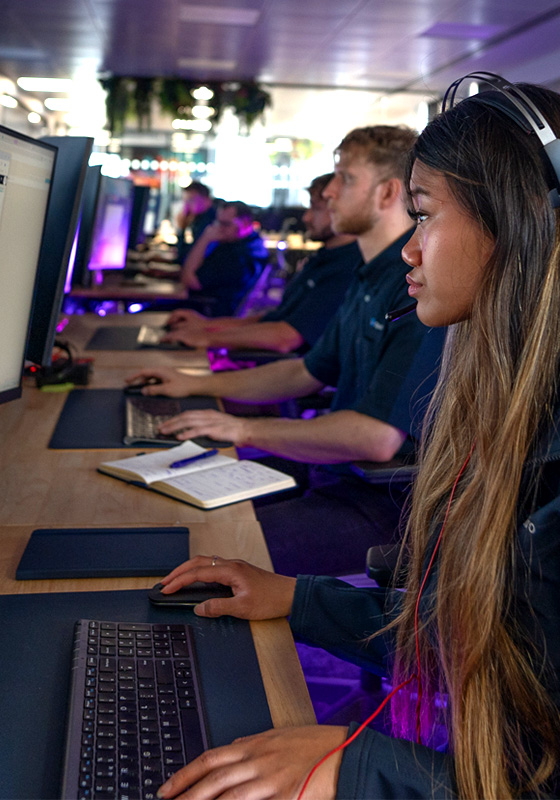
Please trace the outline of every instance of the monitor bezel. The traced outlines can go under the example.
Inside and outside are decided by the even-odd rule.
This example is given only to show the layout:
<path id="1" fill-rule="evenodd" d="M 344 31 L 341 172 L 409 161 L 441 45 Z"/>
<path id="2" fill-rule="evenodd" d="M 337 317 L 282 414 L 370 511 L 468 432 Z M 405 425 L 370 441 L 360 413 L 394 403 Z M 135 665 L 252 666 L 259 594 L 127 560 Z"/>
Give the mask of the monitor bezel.
<path id="1" fill-rule="evenodd" d="M 0 125 L 0 132 L 9 136 L 17 138 L 23 141 L 43 148 L 53 153 L 54 156 L 47 200 L 43 222 L 40 244 L 35 269 L 35 275 L 33 283 L 33 290 L 29 310 L 27 326 L 27 333 L 21 355 L 21 366 L 19 374 L 19 383 L 15 386 L 0 391 L 0 404 L 20 398 L 22 394 L 23 380 L 23 373 L 29 337 L 30 323 L 33 311 L 37 286 L 37 280 L 39 260 L 39 256 L 43 243 L 52 186 L 52 180 L 56 166 L 57 152 L 57 147 L 29 136 L 19 131 Z"/>
<path id="2" fill-rule="evenodd" d="M 39 140 L 57 147 L 59 157 L 53 175 L 38 268 L 34 306 L 30 321 L 26 351 L 26 359 L 42 367 L 49 367 L 52 362 L 52 354 L 64 293 L 67 270 L 80 212 L 86 172 L 94 141 L 92 137 L 43 137 Z M 69 154 L 64 150 L 73 147 L 79 151 L 81 160 L 75 190 L 68 208 L 68 198 L 58 198 L 57 203 L 63 208 L 54 208 L 53 203 L 53 192 L 56 188 L 58 164 L 69 160 Z M 62 248 L 60 240 L 53 243 L 59 248 L 60 263 L 53 264 L 52 244 L 53 230 L 61 224 L 60 214 L 64 215 L 63 223 L 66 230 Z M 47 253 L 47 245 L 52 247 Z"/>

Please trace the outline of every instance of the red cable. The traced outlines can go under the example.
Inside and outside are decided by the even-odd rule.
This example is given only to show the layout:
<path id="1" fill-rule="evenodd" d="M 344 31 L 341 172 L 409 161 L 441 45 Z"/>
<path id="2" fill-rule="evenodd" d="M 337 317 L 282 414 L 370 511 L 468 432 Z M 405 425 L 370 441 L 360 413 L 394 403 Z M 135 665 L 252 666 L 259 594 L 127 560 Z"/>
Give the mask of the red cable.
<path id="1" fill-rule="evenodd" d="M 314 766 L 309 773 L 299 794 L 296 800 L 301 800 L 310 780 L 317 769 L 330 757 L 350 744 L 362 731 L 381 711 L 384 707 L 394 695 L 398 691 L 413 680 L 415 679 L 416 675 L 413 675 L 390 692 L 384 700 L 378 707 L 360 726 L 351 736 L 342 743 L 322 757 Z"/>
<path id="2" fill-rule="evenodd" d="M 418 672 L 392 690 L 378 707 L 359 727 L 349 738 L 323 756 L 314 766 L 309 773 L 296 800 L 302 800 L 305 791 L 315 771 L 330 757 L 350 744 L 381 711 L 393 696 L 405 686 L 416 679 L 417 683 L 416 725 L 417 741 L 421 745 L 420 717 L 422 693 L 420 656 L 418 629 L 419 605 L 422 594 L 437 553 L 447 521 L 454 495 L 459 481 L 471 458 L 476 442 L 473 442 L 470 451 L 457 476 L 453 485 L 441 529 L 429 563 L 418 593 L 415 609 L 415 640 Z"/>

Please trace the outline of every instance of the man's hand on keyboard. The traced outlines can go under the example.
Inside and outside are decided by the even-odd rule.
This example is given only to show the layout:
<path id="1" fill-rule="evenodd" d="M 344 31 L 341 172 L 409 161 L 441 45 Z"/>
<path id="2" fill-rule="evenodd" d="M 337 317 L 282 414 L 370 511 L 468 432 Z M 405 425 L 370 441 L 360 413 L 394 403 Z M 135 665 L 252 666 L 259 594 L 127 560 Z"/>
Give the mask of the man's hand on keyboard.
<path id="1" fill-rule="evenodd" d="M 171 313 L 167 320 L 166 325 L 167 329 L 172 329 L 183 326 L 203 327 L 212 321 L 202 314 L 191 309 L 177 309 Z"/>
<path id="2" fill-rule="evenodd" d="M 300 794 L 306 778 L 317 762 L 344 742 L 347 737 L 347 728 L 339 726 L 309 726 L 274 729 L 263 733 L 238 739 L 230 745 L 207 751 L 171 777 L 158 791 L 158 798 L 193 798 L 208 800 L 223 797 L 239 797 L 266 800 L 270 798 L 296 798 Z M 334 800 L 342 754 L 339 750 L 330 756 L 312 776 L 304 797 Z"/>
<path id="3" fill-rule="evenodd" d="M 247 443 L 248 428 L 250 420 L 210 409 L 203 409 L 184 412 L 167 420 L 159 426 L 159 431 L 167 436 L 175 434 L 178 440 L 185 440 L 201 436 L 207 436 L 218 441 L 231 441 L 234 445 L 241 446 Z"/>
<path id="4" fill-rule="evenodd" d="M 125 378 L 126 385 L 137 384 L 143 384 L 151 380 L 158 381 L 150 385 L 144 386 L 141 393 L 146 396 L 155 395 L 161 395 L 171 397 L 183 397 L 194 394 L 201 393 L 200 388 L 196 385 L 199 378 L 191 376 L 187 376 L 170 367 L 165 368 L 151 368 L 143 369 Z"/>
<path id="5" fill-rule="evenodd" d="M 191 347 L 207 347 L 209 343 L 209 334 L 203 329 L 196 326 L 187 325 L 175 328 L 167 333 L 161 340 L 164 343 L 173 343 L 178 342 Z"/>
<path id="6" fill-rule="evenodd" d="M 287 616 L 291 611 L 296 579 L 272 573 L 240 560 L 229 560 L 214 556 L 197 556 L 180 565 L 162 580 L 164 594 L 169 594 L 196 581 L 207 583 L 217 582 L 231 587 L 234 596 L 230 598 L 213 598 L 195 606 L 195 613 L 200 616 L 215 617 L 227 615 L 245 619 L 267 619 Z"/>

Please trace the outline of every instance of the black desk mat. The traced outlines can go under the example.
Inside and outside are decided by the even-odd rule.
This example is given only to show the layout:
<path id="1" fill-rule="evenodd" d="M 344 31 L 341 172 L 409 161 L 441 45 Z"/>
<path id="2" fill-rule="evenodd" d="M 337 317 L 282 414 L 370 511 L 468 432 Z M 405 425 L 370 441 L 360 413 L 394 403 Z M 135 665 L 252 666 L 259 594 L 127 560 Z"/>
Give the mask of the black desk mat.
<path id="1" fill-rule="evenodd" d="M 154 444 L 128 445 L 123 444 L 123 437 L 125 433 L 125 395 L 122 389 L 74 389 L 69 393 L 56 425 L 48 447 L 52 449 L 111 449 L 120 448 L 131 449 L 172 446 L 162 441 Z M 214 397 L 193 396 L 181 399 L 182 410 L 207 408 L 218 409 L 218 403 Z M 218 442 L 206 437 L 196 437 L 193 441 L 201 447 L 232 447 L 232 442 Z"/>
<path id="2" fill-rule="evenodd" d="M 272 724 L 248 622 L 227 617 L 213 620 L 199 618 L 187 609 L 156 608 L 150 605 L 145 591 L 116 591 L 14 595 L 0 595 L 0 674 L 3 678 L 0 699 L 0 799 L 9 800 L 48 800 L 59 797 L 74 621 L 82 617 L 110 621 L 186 623 L 193 624 L 202 680 L 202 688 L 212 747 L 227 744 L 235 738 L 270 729 Z"/>
<path id="3" fill-rule="evenodd" d="M 161 343 L 157 345 L 148 345 L 138 344 L 137 339 L 140 327 L 116 326 L 101 326 L 95 332 L 84 349 L 89 350 L 94 350 L 111 351 L 122 350 L 127 351 L 151 349 L 164 350 L 193 350 L 194 348 L 175 342 Z"/>

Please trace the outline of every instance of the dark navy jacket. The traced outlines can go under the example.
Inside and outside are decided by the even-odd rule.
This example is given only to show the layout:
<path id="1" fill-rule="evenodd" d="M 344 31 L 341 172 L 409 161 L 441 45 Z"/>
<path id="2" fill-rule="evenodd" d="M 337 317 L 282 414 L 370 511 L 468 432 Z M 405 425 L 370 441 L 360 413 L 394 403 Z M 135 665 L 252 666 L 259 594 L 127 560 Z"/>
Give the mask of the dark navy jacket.
<path id="1" fill-rule="evenodd" d="M 526 470 L 527 477 L 539 468 L 536 498 L 532 510 L 519 509 L 517 573 L 512 611 L 516 623 L 527 632 L 543 659 L 543 679 L 552 699 L 560 707 L 560 437 L 555 427 Z M 301 575 L 297 581 L 294 605 L 290 621 L 295 636 L 310 644 L 320 646 L 338 656 L 379 674 L 390 674 L 394 640 L 390 634 L 365 643 L 364 639 L 387 623 L 390 618 L 387 609 L 396 608 L 399 593 L 389 589 L 374 588 L 358 589 L 335 579 Z M 337 796 L 340 800 L 375 798 L 440 798 L 453 796 L 455 789 L 453 758 L 449 755 L 409 741 L 394 739 L 367 728 L 344 751 L 339 777 Z M 437 580 L 435 570 L 428 581 L 421 604 L 432 602 Z M 560 781 L 552 795 L 559 797 Z M 350 734 L 359 726 L 351 725 Z"/>

